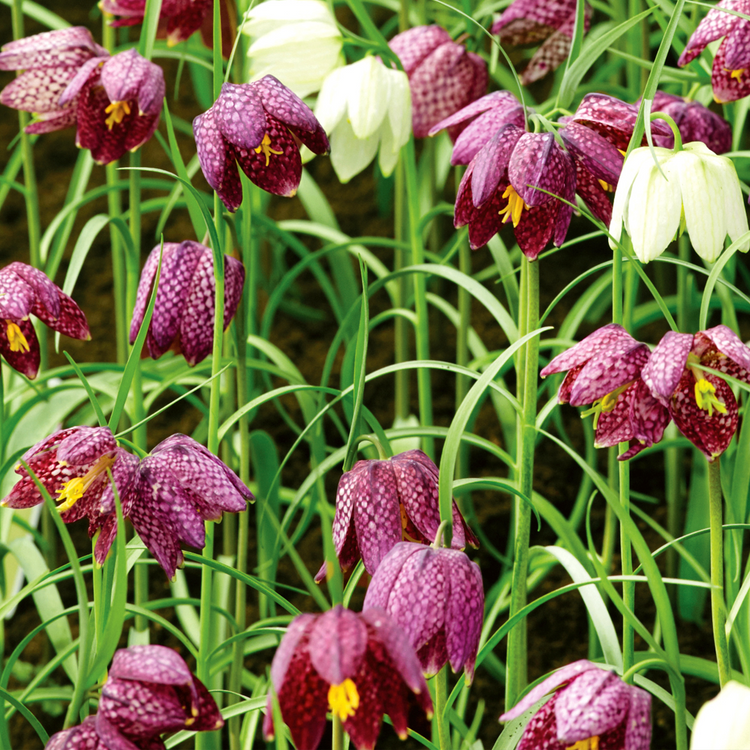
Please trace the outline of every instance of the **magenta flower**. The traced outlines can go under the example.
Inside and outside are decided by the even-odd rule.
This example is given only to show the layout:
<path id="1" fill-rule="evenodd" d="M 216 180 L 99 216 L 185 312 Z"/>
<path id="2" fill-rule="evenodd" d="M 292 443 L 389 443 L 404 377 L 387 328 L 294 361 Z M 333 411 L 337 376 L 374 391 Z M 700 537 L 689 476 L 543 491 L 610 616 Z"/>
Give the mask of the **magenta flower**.
<path id="1" fill-rule="evenodd" d="M 347 574 L 361 558 L 368 573 L 373 574 L 387 553 L 399 542 L 405 539 L 423 544 L 431 544 L 440 524 L 438 497 L 439 468 L 420 450 L 410 450 L 386 460 L 362 460 L 357 462 L 350 471 L 344 473 L 339 481 L 332 532 L 335 547 L 342 570 Z M 461 549 L 468 544 L 476 548 L 479 542 L 466 524 L 454 500 L 452 548 Z M 327 570 L 325 562 L 315 578 L 320 582 L 325 578 Z"/>
<path id="2" fill-rule="evenodd" d="M 30 379 L 36 378 L 40 363 L 40 346 L 29 316 L 33 314 L 50 328 L 75 339 L 87 340 L 91 338 L 85 315 L 75 302 L 49 279 L 45 274 L 31 266 L 20 262 L 14 262 L 0 270 L 0 352 L 10 366 Z"/>
<path id="3" fill-rule="evenodd" d="M 535 687 L 512 709 L 499 718 L 503 723 L 518 717 L 553 690 L 552 697 L 531 717 L 517 746 L 517 750 L 569 750 L 573 748 L 599 748 L 609 750 L 649 750 L 651 737 L 651 695 L 640 688 L 624 683 L 617 675 L 586 660 L 579 660 L 559 670 Z"/>
<path id="4" fill-rule="evenodd" d="M 482 625 L 484 604 L 483 584 L 480 569 L 461 551 L 402 542 L 395 545 L 382 561 L 368 587 L 363 609 L 382 608 L 405 632 L 420 661 L 423 671 L 428 675 L 436 674 L 449 661 L 454 672 L 464 668 L 467 684 L 472 681 Z"/>
<path id="5" fill-rule="evenodd" d="M 318 120 L 304 102 L 274 77 L 267 75 L 253 83 L 237 85 L 225 83 L 218 99 L 208 111 L 194 119 L 193 126 L 199 161 L 206 179 L 230 211 L 235 211 L 241 204 L 242 192 L 237 163 L 253 183 L 273 194 L 291 197 L 296 193 L 301 177 L 300 142 L 318 155 L 329 151 L 328 139 Z"/>
<path id="6" fill-rule="evenodd" d="M 408 77 L 412 96 L 412 127 L 415 138 L 425 138 L 435 124 L 458 111 L 483 95 L 487 88 L 488 76 L 486 63 L 479 55 L 467 51 L 464 46 L 453 41 L 447 31 L 438 25 L 415 27 L 400 33 L 390 41 L 389 46 L 399 58 Z M 454 128 L 451 135 L 456 136 L 460 130 Z"/>
<path id="7" fill-rule="evenodd" d="M 181 243 L 164 243 L 161 272 L 155 305 L 146 340 L 149 355 L 156 360 L 170 349 L 183 354 L 188 364 L 193 367 L 211 353 L 213 345 L 213 323 L 215 307 L 215 282 L 213 268 L 213 255 L 210 249 L 194 241 L 185 241 Z M 150 254 L 142 271 L 130 328 L 130 344 L 134 343 L 140 330 L 151 294 L 160 256 L 160 246 L 156 245 Z M 245 275 L 244 267 L 239 261 L 229 256 L 225 256 L 224 330 L 228 327 L 235 314 L 241 298 Z"/>
<path id="8" fill-rule="evenodd" d="M 732 130 L 730 124 L 722 117 L 695 100 L 687 100 L 682 97 L 657 91 L 654 97 L 652 108 L 652 112 L 663 112 L 671 117 L 678 127 L 683 142 L 687 143 L 697 141 L 701 141 L 712 151 L 717 154 L 722 154 L 731 150 L 732 142 Z M 674 137 L 670 131 L 669 135 L 657 136 L 653 138 L 656 145 L 672 149 L 674 145 Z"/>
<path id="9" fill-rule="evenodd" d="M 697 367 L 706 367 L 750 384 L 750 350 L 731 329 L 722 324 L 694 335 L 669 332 L 661 340 L 641 374 L 652 395 L 668 408 L 671 417 L 681 432 L 712 461 L 726 450 L 738 426 L 738 405 L 729 384 L 720 376 L 707 373 Z"/>
<path id="10" fill-rule="evenodd" d="M 570 403 L 573 407 L 592 403 L 592 408 L 582 416 L 594 415 L 595 447 L 610 447 L 626 441 L 630 443 L 629 450 L 619 456 L 619 460 L 627 460 L 646 448 L 660 441 L 669 419 L 669 412 L 650 392 L 644 381 L 642 371 L 650 356 L 648 347 L 634 339 L 620 325 L 610 324 L 599 329 L 565 352 L 554 358 L 541 372 L 541 378 L 556 373 L 568 371 L 558 393 L 559 404 Z"/>
<path id="11" fill-rule="evenodd" d="M 292 621 L 274 656 L 271 668 L 271 681 L 283 719 L 288 726 L 297 750 L 315 750 L 320 743 L 325 727 L 327 709 L 340 718 L 357 750 L 372 750 L 378 737 L 383 715 L 388 714 L 399 737 L 406 738 L 410 721 L 418 713 L 432 718 L 432 703 L 417 657 L 401 630 L 384 611 L 375 608 L 359 614 L 338 606 L 320 615 L 302 614 Z M 262 730 L 268 739 L 273 738 L 272 697 L 270 692 Z"/>

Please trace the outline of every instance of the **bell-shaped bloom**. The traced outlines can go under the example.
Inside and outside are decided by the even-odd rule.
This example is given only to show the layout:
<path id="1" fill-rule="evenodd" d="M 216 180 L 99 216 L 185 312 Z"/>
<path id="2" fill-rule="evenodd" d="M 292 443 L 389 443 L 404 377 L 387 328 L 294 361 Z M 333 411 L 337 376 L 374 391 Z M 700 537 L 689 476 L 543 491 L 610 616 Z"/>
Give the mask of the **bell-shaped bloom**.
<path id="1" fill-rule="evenodd" d="M 724 37 L 713 60 L 712 77 L 712 88 L 716 101 L 722 103 L 734 101 L 750 95 L 750 21 L 722 10 L 727 9 L 750 15 L 750 0 L 721 0 L 715 7 L 711 9 L 692 34 L 685 49 L 678 60 L 678 66 L 683 67 L 696 58 L 709 43 Z"/>
<path id="2" fill-rule="evenodd" d="M 519 77 L 522 84 L 527 85 L 541 78 L 558 67 L 568 56 L 571 48 L 576 14 L 576 0 L 514 0 L 494 23 L 490 33 L 499 35 L 500 41 L 503 45 L 527 45 L 544 41 Z M 584 31 L 590 27 L 591 7 L 586 2 L 584 14 Z"/>
<path id="3" fill-rule="evenodd" d="M 389 42 L 389 46 L 399 58 L 409 79 L 412 102 L 412 127 L 415 138 L 425 138 L 433 126 L 466 106 L 483 95 L 487 89 L 488 75 L 486 63 L 479 55 L 467 51 L 463 45 L 453 41 L 447 31 L 438 25 L 415 27 L 400 33 Z"/>
<path id="4" fill-rule="evenodd" d="M 440 524 L 438 492 L 439 469 L 425 453 L 418 449 L 404 452 L 386 460 L 361 460 L 341 476 L 337 490 L 336 507 L 332 530 L 335 548 L 342 570 L 347 574 L 361 558 L 367 572 L 372 576 L 388 552 L 399 542 L 405 539 L 424 544 L 432 543 Z M 453 505 L 452 548 L 461 549 L 468 544 L 478 548 L 478 541 L 466 524 L 454 500 Z M 316 576 L 316 581 L 324 580 L 327 570 L 325 563 Z"/>
<path id="5" fill-rule="evenodd" d="M 652 104 L 652 112 L 662 112 L 672 117 L 679 130 L 683 142 L 701 141 L 712 151 L 718 155 L 730 151 L 732 146 L 732 132 L 731 125 L 722 117 L 695 100 L 688 100 L 682 97 L 657 91 Z M 655 135 L 654 144 L 670 149 L 674 147 L 674 138 L 671 132 L 667 135 Z"/>
<path id="6" fill-rule="evenodd" d="M 663 337 L 640 374 L 651 393 L 665 405 L 679 430 L 712 461 L 727 448 L 738 426 L 738 405 L 729 384 L 719 375 L 714 375 L 697 368 L 706 367 L 750 384 L 750 350 L 731 329 L 722 324 L 694 335 L 669 332 Z"/>
<path id="7" fill-rule="evenodd" d="M 552 133 L 527 133 L 511 123 L 500 128 L 477 154 L 469 165 L 460 184 L 455 204 L 454 225 L 458 227 L 468 224 L 470 245 L 473 250 L 484 245 L 507 223 L 512 221 L 516 239 L 523 253 L 534 261 L 551 239 L 557 247 L 564 243 L 573 208 L 557 198 L 570 202 L 574 200 L 576 186 L 575 169 L 572 157 L 557 145 Z"/>
<path id="8" fill-rule="evenodd" d="M 343 727 L 358 750 L 372 750 L 378 737 L 383 715 L 388 714 L 399 737 L 406 738 L 410 721 L 417 712 L 432 717 L 432 703 L 417 657 L 404 634 L 384 611 L 374 608 L 362 613 L 355 613 L 338 605 L 321 615 L 301 614 L 291 622 L 274 656 L 271 668 L 271 682 L 284 722 L 288 725 L 296 750 L 315 750 L 320 743 L 326 724 L 326 712 L 330 711 L 341 719 Z M 274 736 L 272 709 L 273 696 L 270 692 L 263 727 L 267 739 Z"/>
<path id="9" fill-rule="evenodd" d="M 316 115 L 331 138 L 331 163 L 340 181 L 345 183 L 365 168 L 378 155 L 380 171 L 388 177 L 396 167 L 402 146 L 408 142 L 411 132 L 411 97 L 408 78 L 404 72 L 385 67 L 376 57 L 367 56 L 361 60 L 333 71 L 324 81 L 315 108 Z"/>
<path id="10" fill-rule="evenodd" d="M 155 305 L 146 340 L 149 354 L 155 360 L 170 349 L 183 354 L 189 366 L 194 366 L 211 353 L 213 345 L 213 324 L 215 308 L 215 285 L 212 250 L 192 240 L 179 243 L 164 243 L 160 278 Z M 159 261 L 161 246 L 157 245 L 149 255 L 140 279 L 130 331 L 130 344 L 134 343 L 140 330 L 151 295 Z M 224 257 L 224 329 L 228 327 L 236 311 L 241 298 L 245 275 L 244 267 L 239 261 L 229 256 Z"/>
<path id="11" fill-rule="evenodd" d="M 0 270 L 0 353 L 11 367 L 31 379 L 36 377 L 40 363 L 40 346 L 29 316 L 33 314 L 50 328 L 75 339 L 90 340 L 90 333 L 85 315 L 75 302 L 49 279 L 45 274 L 31 266 L 20 262 L 14 262 Z"/>
<path id="12" fill-rule="evenodd" d="M 472 681 L 482 625 L 484 605 L 483 583 L 480 568 L 461 551 L 403 542 L 395 545 L 382 561 L 369 584 L 363 607 L 364 612 L 374 607 L 381 608 L 404 630 L 421 663 L 423 671 L 428 675 L 436 674 L 448 661 L 455 673 L 463 668 L 468 682 Z"/>
<path id="13" fill-rule="evenodd" d="M 317 155 L 329 151 L 328 137 L 312 112 L 298 96 L 272 76 L 268 75 L 253 83 L 237 85 L 224 83 L 219 97 L 209 110 L 193 119 L 193 128 L 200 165 L 206 179 L 230 211 L 235 211 L 242 202 L 242 190 L 237 163 L 254 184 L 270 193 L 290 197 L 295 194 L 301 180 L 302 168 L 299 147 L 301 142 Z"/>
<path id="14" fill-rule="evenodd" d="M 714 262 L 722 252 L 727 234 L 733 242 L 748 231 L 748 220 L 736 171 L 731 159 L 713 153 L 701 142 L 687 143 L 680 152 L 654 146 L 655 161 L 650 148 L 640 148 L 633 150 L 625 163 L 615 195 L 610 231 L 610 245 L 614 250 L 621 237 L 623 226 L 632 240 L 634 252 L 642 263 L 647 263 L 662 254 L 678 233 L 686 227 L 694 249 L 707 262 Z M 746 241 L 738 248 L 743 252 L 750 250 L 750 241 Z"/>
<path id="15" fill-rule="evenodd" d="M 651 737 L 651 696 L 645 690 L 625 683 L 617 675 L 586 660 L 580 660 L 560 669 L 534 688 L 512 709 L 500 717 L 501 722 L 509 721 L 521 715 L 551 691 L 555 690 L 551 697 L 529 720 L 516 750 L 564 750 L 568 748 L 600 748 L 610 750 L 649 750 Z"/>
<path id="16" fill-rule="evenodd" d="M 704 704 L 697 713 L 691 736 L 690 750 L 750 750 L 750 688 L 733 680 L 727 683 L 716 697 Z"/>
<path id="17" fill-rule="evenodd" d="M 319 91 L 326 76 L 334 69 L 345 64 L 342 53 L 343 39 L 328 5 L 321 0 L 268 0 L 252 7 L 247 14 L 242 31 L 251 37 L 252 42 L 247 53 L 250 65 L 249 75 L 252 80 L 270 74 L 280 80 L 299 97 L 303 98 Z M 288 52 L 294 48 L 294 55 Z"/>
<path id="18" fill-rule="evenodd" d="M 555 357 L 541 372 L 541 377 L 568 371 L 558 393 L 559 404 L 569 403 L 573 406 L 593 405 L 583 416 L 594 415 L 595 447 L 610 447 L 623 442 L 630 442 L 628 451 L 619 456 L 619 460 L 627 460 L 646 448 L 660 441 L 670 418 L 666 407 L 650 393 L 641 376 L 642 369 L 649 360 L 649 350 L 647 346 L 635 340 L 618 324 L 610 324 L 599 329 L 568 350 Z"/>

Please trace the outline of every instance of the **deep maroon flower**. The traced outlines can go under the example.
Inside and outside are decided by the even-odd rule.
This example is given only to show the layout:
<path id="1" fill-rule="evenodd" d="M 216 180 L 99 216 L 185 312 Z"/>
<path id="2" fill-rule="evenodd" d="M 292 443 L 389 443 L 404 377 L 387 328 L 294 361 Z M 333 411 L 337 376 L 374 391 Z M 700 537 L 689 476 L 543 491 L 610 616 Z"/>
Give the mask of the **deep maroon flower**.
<path id="1" fill-rule="evenodd" d="M 726 120 L 697 101 L 657 91 L 652 104 L 652 112 L 663 112 L 671 117 L 678 127 L 683 142 L 701 141 L 712 151 L 717 154 L 722 154 L 731 150 L 732 144 L 732 131 L 731 126 Z M 668 135 L 653 137 L 656 145 L 672 149 L 674 145 L 674 138 L 672 132 Z"/>
<path id="2" fill-rule="evenodd" d="M 183 354 L 188 364 L 193 367 L 212 352 L 215 291 L 212 250 L 192 240 L 179 243 L 164 243 L 159 287 L 146 341 L 150 357 L 157 359 L 170 349 Z M 130 344 L 134 343 L 140 330 L 152 291 L 154 280 L 158 266 L 161 246 L 157 245 L 149 255 L 141 275 L 130 331 Z M 228 327 L 237 309 L 241 297 L 245 274 L 244 266 L 237 260 L 229 256 L 224 257 L 224 329 Z"/>
<path id="3" fill-rule="evenodd" d="M 325 727 L 327 710 L 338 715 L 357 750 L 372 750 L 378 737 L 383 715 L 388 714 L 399 737 L 406 738 L 412 709 L 431 718 L 432 704 L 418 659 L 401 630 L 384 611 L 374 608 L 362 613 L 355 613 L 338 605 L 321 615 L 302 614 L 292 621 L 274 656 L 271 668 L 271 681 L 283 719 L 288 726 L 297 750 L 315 750 L 320 743 Z M 273 738 L 272 697 L 270 692 L 263 727 L 266 738 Z"/>
<path id="4" fill-rule="evenodd" d="M 730 13 L 723 12 L 722 8 L 750 15 L 750 0 L 721 0 L 718 4 L 708 12 L 691 36 L 685 49 L 678 60 L 678 66 L 683 67 L 696 58 L 709 43 L 724 37 L 714 57 L 712 72 L 712 88 L 716 102 L 723 103 L 734 101 L 750 95 L 750 21 Z"/>
<path id="5" fill-rule="evenodd" d="M 242 192 L 237 163 L 253 183 L 273 194 L 291 197 L 296 193 L 301 177 L 300 142 L 318 155 L 329 151 L 328 139 L 318 120 L 304 102 L 274 77 L 267 75 L 253 83 L 237 85 L 225 83 L 217 100 L 208 111 L 194 119 L 193 128 L 200 165 L 206 179 L 230 211 L 235 211 L 241 204 Z"/>
<path id="6" fill-rule="evenodd" d="M 400 33 L 390 41 L 389 46 L 399 58 L 409 79 L 412 98 L 412 127 L 415 138 L 424 138 L 435 124 L 458 111 L 484 94 L 487 88 L 488 76 L 486 63 L 479 55 L 467 51 L 464 46 L 453 41 L 446 30 L 436 25 L 415 27 Z M 456 136 L 461 130 L 453 128 L 452 137 Z"/>
<path id="7" fill-rule="evenodd" d="M 661 340 L 641 374 L 652 395 L 667 407 L 670 415 L 681 432 L 712 461 L 726 450 L 738 426 L 738 405 L 729 384 L 720 376 L 707 373 L 696 366 L 706 367 L 750 384 L 750 350 L 731 329 L 722 324 L 694 335 L 669 332 Z"/>
<path id="8" fill-rule="evenodd" d="M 51 329 L 80 340 L 90 340 L 90 333 L 85 315 L 75 302 L 49 279 L 45 274 L 31 266 L 20 262 L 14 262 L 0 270 L 0 353 L 12 367 L 30 379 L 36 378 L 40 363 L 40 346 L 29 315 L 35 315 Z"/>
<path id="9" fill-rule="evenodd" d="M 565 352 L 554 358 L 541 372 L 541 378 L 558 372 L 568 371 L 558 393 L 559 404 L 570 403 L 573 407 L 592 403 L 592 408 L 582 415 L 594 414 L 595 447 L 610 447 L 626 441 L 630 443 L 629 450 L 619 456 L 619 460 L 627 460 L 646 448 L 660 441 L 669 419 L 669 412 L 649 391 L 642 377 L 642 371 L 650 356 L 648 347 L 634 339 L 620 325 L 610 324 L 599 329 Z"/>
<path id="10" fill-rule="evenodd" d="M 515 0 L 494 23 L 491 29 L 491 34 L 498 34 L 502 45 L 527 45 L 546 40 L 533 56 L 525 69 L 519 77 L 522 84 L 527 85 L 541 78 L 556 68 L 568 57 L 572 43 L 576 13 L 576 0 Z M 591 16 L 591 7 L 586 2 L 584 14 L 584 32 L 589 30 Z"/>
<path id="11" fill-rule="evenodd" d="M 474 249 L 484 246 L 507 222 L 512 221 L 516 239 L 523 253 L 534 261 L 551 239 L 557 247 L 563 243 L 572 215 L 572 206 L 561 202 L 558 197 L 570 202 L 574 200 L 576 186 L 575 169 L 572 157 L 559 147 L 552 133 L 527 133 L 514 125 L 508 124 L 500 128 L 477 154 L 469 165 L 460 184 L 455 204 L 454 225 L 458 227 L 468 224 L 470 245 Z"/>
<path id="12" fill-rule="evenodd" d="M 362 460 L 357 462 L 350 471 L 344 473 L 339 481 L 332 532 L 336 552 L 342 569 L 345 573 L 351 570 L 361 557 L 366 571 L 372 575 L 388 552 L 399 542 L 405 539 L 429 545 L 434 539 L 440 524 L 438 493 L 439 471 L 433 461 L 420 450 L 410 450 L 386 460 Z M 468 544 L 476 548 L 479 542 L 466 524 L 454 500 L 453 509 L 452 548 L 461 549 Z M 326 577 L 327 568 L 325 562 L 316 576 L 318 582 Z"/>
<path id="13" fill-rule="evenodd" d="M 464 668 L 467 683 L 472 681 L 482 625 L 484 604 L 483 584 L 480 569 L 461 551 L 404 542 L 395 545 L 382 561 L 369 585 L 363 607 L 364 612 L 374 607 L 384 609 L 405 632 L 420 661 L 424 672 L 429 675 L 435 674 L 449 661 L 454 672 Z"/>
<path id="14" fill-rule="evenodd" d="M 599 748 L 609 750 L 649 750 L 651 737 L 651 722 L 650 718 L 651 696 L 645 690 L 625 683 L 617 675 L 586 660 L 580 660 L 564 667 L 536 686 L 512 709 L 500 717 L 501 722 L 509 721 L 521 715 L 547 694 L 556 689 L 549 700 L 534 714 L 525 729 L 516 750 L 569 750 L 573 748 Z"/>

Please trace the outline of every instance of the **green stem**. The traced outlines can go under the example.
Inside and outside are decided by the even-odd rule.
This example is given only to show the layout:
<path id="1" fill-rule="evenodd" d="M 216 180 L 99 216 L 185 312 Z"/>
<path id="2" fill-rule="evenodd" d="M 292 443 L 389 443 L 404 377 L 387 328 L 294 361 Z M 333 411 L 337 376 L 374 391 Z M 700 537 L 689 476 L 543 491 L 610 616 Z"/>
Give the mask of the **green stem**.
<path id="1" fill-rule="evenodd" d="M 435 678 L 435 712 L 438 730 L 439 746 L 439 750 L 451 750 L 450 735 L 450 730 L 446 714 L 446 704 L 448 692 L 447 675 L 447 664 L 438 673 Z"/>
<path id="2" fill-rule="evenodd" d="M 625 619 L 623 623 L 623 670 L 627 672 L 635 664 L 634 629 L 629 619 Z M 625 460 L 619 463 L 619 492 L 620 502 L 625 513 L 630 514 L 630 484 L 629 465 Z M 621 525 L 621 569 L 624 576 L 631 575 L 633 571 L 632 548 L 626 529 Z M 623 581 L 623 601 L 630 611 L 634 611 L 635 585 L 634 581 Z M 627 443 L 620 443 L 618 452 L 623 453 L 629 448 Z"/>
<path id="3" fill-rule="evenodd" d="M 332 750 L 343 750 L 344 746 L 344 739 L 342 723 L 338 716 L 334 714 L 333 718 L 332 735 Z"/>
<path id="4" fill-rule="evenodd" d="M 394 219 L 395 239 L 401 241 L 405 239 L 407 234 L 405 225 L 407 212 L 405 191 L 404 160 L 400 158 L 395 175 L 395 200 Z M 410 414 L 409 371 L 402 369 L 395 372 L 395 418 L 400 419 L 406 419 Z M 407 321 L 399 314 L 395 319 L 394 337 L 395 341 L 395 360 L 397 364 L 407 361 L 409 357 L 409 326 Z M 408 295 L 409 278 L 402 276 L 396 280 L 396 287 L 395 308 L 405 308 Z M 394 272 L 408 265 L 407 254 L 401 245 L 397 245 L 394 250 Z"/>
<path id="5" fill-rule="evenodd" d="M 461 366 L 466 367 L 469 361 L 468 334 L 471 320 L 471 306 L 472 296 L 465 287 L 459 285 L 457 303 L 459 319 L 456 348 L 456 363 Z M 469 447 L 467 443 L 462 442 L 459 448 L 456 476 L 460 478 L 468 476 L 468 463 Z M 470 277 L 472 268 L 471 251 L 468 245 L 465 241 L 459 249 L 459 270 Z M 456 390 L 455 405 L 457 410 L 468 392 L 470 385 L 468 376 L 459 373 L 456 377 Z M 470 502 L 470 496 L 461 495 L 461 508 L 466 503 Z"/>

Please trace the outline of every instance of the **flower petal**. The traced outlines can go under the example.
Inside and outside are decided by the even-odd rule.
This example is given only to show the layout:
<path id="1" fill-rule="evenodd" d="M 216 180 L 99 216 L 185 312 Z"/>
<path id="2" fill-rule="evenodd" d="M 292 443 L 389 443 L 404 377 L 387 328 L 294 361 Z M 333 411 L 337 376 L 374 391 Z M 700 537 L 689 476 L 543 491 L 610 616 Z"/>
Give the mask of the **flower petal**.
<path id="1" fill-rule="evenodd" d="M 323 680 L 332 685 L 340 685 L 346 678 L 352 679 L 360 668 L 368 643 L 368 635 L 366 625 L 356 613 L 338 605 L 319 616 L 311 627 L 308 648 L 312 665 Z"/>
<path id="2" fill-rule="evenodd" d="M 689 334 L 683 334 L 675 332 L 669 332 L 664 335 L 641 372 L 641 377 L 653 395 L 664 403 L 670 398 L 682 376 L 693 344 L 693 336 Z"/>

